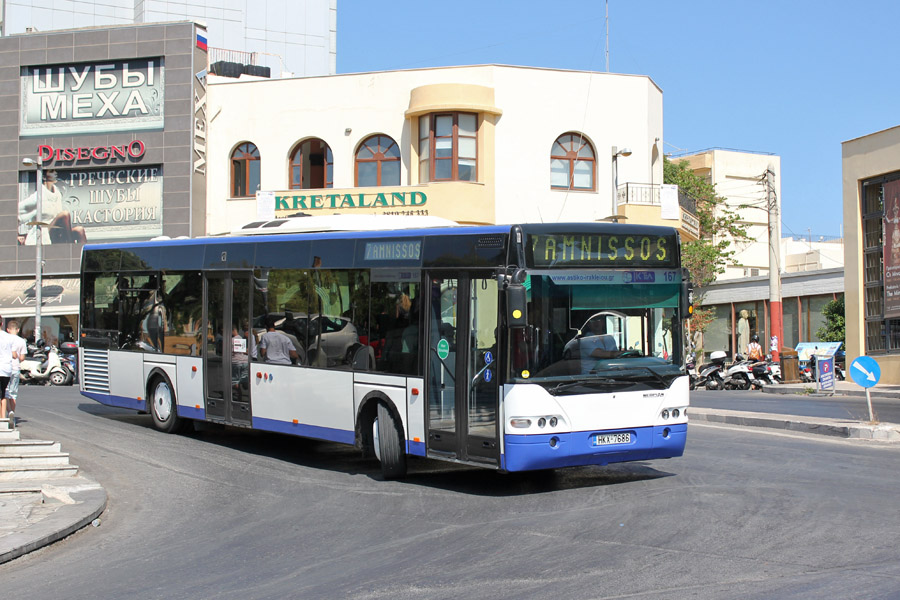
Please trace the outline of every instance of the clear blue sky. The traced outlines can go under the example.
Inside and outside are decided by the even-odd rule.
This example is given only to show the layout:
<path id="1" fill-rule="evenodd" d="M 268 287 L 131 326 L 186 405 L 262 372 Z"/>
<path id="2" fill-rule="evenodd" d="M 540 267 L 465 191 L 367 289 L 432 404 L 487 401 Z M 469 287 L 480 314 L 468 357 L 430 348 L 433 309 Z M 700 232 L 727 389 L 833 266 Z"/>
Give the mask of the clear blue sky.
<path id="1" fill-rule="evenodd" d="M 688 0 L 680 2 L 649 0 L 610 0 L 610 72 L 649 75 L 664 91 L 664 136 L 666 153 L 720 147 L 780 154 L 784 235 L 838 236 L 841 232 L 842 210 L 841 142 L 900 124 L 900 0 L 861 0 L 852 3 L 829 0 Z M 490 63 L 605 71 L 605 0 L 508 1 L 338 0 L 337 64 L 339 73 Z"/>

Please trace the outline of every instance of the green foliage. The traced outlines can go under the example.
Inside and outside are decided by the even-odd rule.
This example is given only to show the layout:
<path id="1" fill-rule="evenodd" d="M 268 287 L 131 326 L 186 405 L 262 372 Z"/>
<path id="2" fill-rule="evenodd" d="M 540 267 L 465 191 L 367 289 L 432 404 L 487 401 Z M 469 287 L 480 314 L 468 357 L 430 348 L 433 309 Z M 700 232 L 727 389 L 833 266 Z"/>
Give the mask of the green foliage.
<path id="1" fill-rule="evenodd" d="M 845 309 L 844 296 L 843 295 L 825 305 L 823 312 L 827 322 L 819 329 L 816 334 L 821 341 L 832 342 L 845 342 Z"/>

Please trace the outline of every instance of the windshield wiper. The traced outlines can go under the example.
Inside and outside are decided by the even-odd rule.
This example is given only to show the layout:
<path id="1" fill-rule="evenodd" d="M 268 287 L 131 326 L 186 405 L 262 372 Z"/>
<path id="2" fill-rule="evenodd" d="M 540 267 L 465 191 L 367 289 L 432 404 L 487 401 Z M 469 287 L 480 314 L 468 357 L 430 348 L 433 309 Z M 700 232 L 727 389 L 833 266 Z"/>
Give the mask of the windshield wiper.
<path id="1" fill-rule="evenodd" d="M 556 395 L 568 389 L 576 387 L 603 387 L 614 386 L 619 387 L 631 385 L 630 382 L 612 378 L 595 378 L 565 383 L 560 383 L 546 391 L 552 395 Z"/>

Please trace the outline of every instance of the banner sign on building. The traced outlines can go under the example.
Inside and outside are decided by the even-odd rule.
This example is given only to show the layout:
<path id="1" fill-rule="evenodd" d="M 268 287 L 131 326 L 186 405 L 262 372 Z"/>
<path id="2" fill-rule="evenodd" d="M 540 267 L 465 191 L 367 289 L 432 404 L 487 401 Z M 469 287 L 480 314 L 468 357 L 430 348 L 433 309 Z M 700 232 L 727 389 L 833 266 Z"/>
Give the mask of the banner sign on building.
<path id="1" fill-rule="evenodd" d="M 18 223 L 17 237 L 20 245 L 35 245 L 35 220 L 44 224 L 42 244 L 82 243 L 104 240 L 148 239 L 162 234 L 162 202 L 163 178 L 162 165 L 142 165 L 140 166 L 82 170 L 45 170 L 41 202 L 41 218 L 36 217 L 36 175 L 34 171 L 20 173 Z"/>
<path id="2" fill-rule="evenodd" d="M 884 243 L 883 254 L 884 276 L 884 319 L 900 318 L 900 180 L 894 180 L 883 184 L 884 196 Z"/>
<path id="3" fill-rule="evenodd" d="M 163 57 L 146 59 L 113 60 L 104 62 L 22 67 L 20 136 L 45 136 L 84 133 L 162 129 L 164 124 L 164 72 Z"/>

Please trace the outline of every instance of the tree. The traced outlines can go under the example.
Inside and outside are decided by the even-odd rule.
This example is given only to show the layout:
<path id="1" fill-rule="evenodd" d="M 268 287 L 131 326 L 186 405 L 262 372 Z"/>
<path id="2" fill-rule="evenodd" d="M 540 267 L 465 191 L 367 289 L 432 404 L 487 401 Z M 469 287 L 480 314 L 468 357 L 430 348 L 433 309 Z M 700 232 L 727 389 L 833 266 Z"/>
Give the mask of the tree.
<path id="1" fill-rule="evenodd" d="M 823 312 L 827 322 L 819 329 L 816 334 L 821 341 L 832 342 L 845 342 L 845 311 L 844 296 L 843 295 L 825 305 Z"/>
<path id="2" fill-rule="evenodd" d="M 713 311 L 700 309 L 702 302 L 702 288 L 715 281 L 716 277 L 725 271 L 725 267 L 736 252 L 731 248 L 734 241 L 750 240 L 746 226 L 740 220 L 739 215 L 726 204 L 726 199 L 718 195 L 714 185 L 692 171 L 687 160 L 674 162 L 664 158 L 664 183 L 679 185 L 679 192 L 695 201 L 695 213 L 699 223 L 699 239 L 682 243 L 682 263 L 688 270 L 694 284 L 700 289 L 695 294 L 693 315 L 691 319 L 691 329 L 702 333 L 714 319 Z"/>

